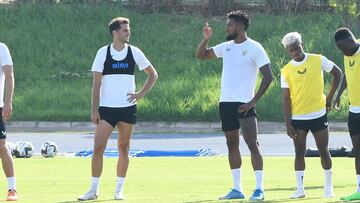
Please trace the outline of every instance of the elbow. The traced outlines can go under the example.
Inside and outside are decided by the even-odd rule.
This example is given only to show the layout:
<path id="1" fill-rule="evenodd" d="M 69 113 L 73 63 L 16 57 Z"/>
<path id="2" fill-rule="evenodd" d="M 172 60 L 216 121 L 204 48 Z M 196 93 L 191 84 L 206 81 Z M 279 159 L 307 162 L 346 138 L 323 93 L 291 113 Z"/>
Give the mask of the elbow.
<path id="1" fill-rule="evenodd" d="M 196 58 L 200 60 L 204 60 L 206 58 L 204 56 L 198 53 L 196 54 Z"/>
<path id="2" fill-rule="evenodd" d="M 206 59 L 207 51 L 203 52 L 201 51 L 197 51 L 196 54 L 196 58 L 200 60 L 202 60 Z"/>
<path id="3" fill-rule="evenodd" d="M 154 76 L 154 80 L 157 81 L 159 76 L 158 73 L 155 73 Z"/>
<path id="4" fill-rule="evenodd" d="M 343 74 L 343 73 L 340 68 L 337 75 L 338 80 L 340 81 Z"/>
<path id="5" fill-rule="evenodd" d="M 157 81 L 159 76 L 158 75 L 157 71 L 154 71 L 153 75 L 152 73 L 151 76 L 153 81 Z"/>

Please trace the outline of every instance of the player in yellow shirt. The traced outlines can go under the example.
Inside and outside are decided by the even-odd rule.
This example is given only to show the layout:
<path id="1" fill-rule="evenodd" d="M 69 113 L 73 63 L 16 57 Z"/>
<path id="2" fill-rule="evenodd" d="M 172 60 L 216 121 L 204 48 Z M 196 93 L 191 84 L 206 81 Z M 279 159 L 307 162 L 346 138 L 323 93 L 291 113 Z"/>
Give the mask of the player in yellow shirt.
<path id="1" fill-rule="evenodd" d="M 324 186 L 324 197 L 329 198 L 333 197 L 332 172 L 332 163 L 330 154 L 328 150 L 328 141 L 329 137 L 328 126 L 327 113 L 331 108 L 332 99 L 339 84 L 342 74 L 340 69 L 331 61 L 319 54 L 304 53 L 302 38 L 300 34 L 296 32 L 292 32 L 287 34 L 283 37 L 282 42 L 288 53 L 293 59 L 281 69 L 281 85 L 283 97 L 283 107 L 287 133 L 293 140 L 295 148 L 295 171 L 297 183 L 297 189 L 291 197 L 293 199 L 304 198 L 305 194 L 303 182 L 304 178 L 305 162 L 306 138 L 309 131 L 311 131 L 315 139 L 316 143 L 321 159 L 321 163 L 324 170 L 325 183 Z M 331 88 L 327 96 L 324 95 L 324 84 L 323 71 L 329 72 L 333 77 Z"/>
<path id="2" fill-rule="evenodd" d="M 350 201 L 355 200 L 360 200 L 360 45 L 359 41 L 355 38 L 352 32 L 347 28 L 339 28 L 335 33 L 334 37 L 336 44 L 338 48 L 344 55 L 344 60 L 345 74 L 343 78 L 341 86 L 334 104 L 336 109 L 340 109 L 340 99 L 343 92 L 347 87 L 348 89 L 350 104 L 348 122 L 348 126 L 353 146 L 353 151 L 355 155 L 355 165 L 357 177 L 357 191 L 353 194 L 349 196 L 345 197 L 341 197 L 342 200 L 346 200 Z"/>

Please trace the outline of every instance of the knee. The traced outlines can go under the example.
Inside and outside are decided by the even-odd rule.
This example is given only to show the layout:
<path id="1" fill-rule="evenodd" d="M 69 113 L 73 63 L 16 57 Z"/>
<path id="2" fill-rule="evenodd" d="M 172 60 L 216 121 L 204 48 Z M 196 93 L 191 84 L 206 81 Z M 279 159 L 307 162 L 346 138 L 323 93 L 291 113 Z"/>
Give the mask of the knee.
<path id="1" fill-rule="evenodd" d="M 239 150 L 239 142 L 231 139 L 228 139 L 226 142 L 227 146 L 229 151 L 235 150 Z"/>
<path id="2" fill-rule="evenodd" d="M 295 159 L 304 159 L 305 155 L 305 150 L 301 150 L 303 149 L 299 150 L 296 150 L 295 153 Z"/>
<path id="3" fill-rule="evenodd" d="M 123 143 L 118 143 L 118 150 L 123 153 L 127 153 L 129 150 L 129 145 L 131 145 L 127 142 L 121 142 Z"/>
<path id="4" fill-rule="evenodd" d="M 94 155 L 101 155 L 102 156 L 105 150 L 106 146 L 99 145 L 95 145 L 94 148 Z"/>
<path id="5" fill-rule="evenodd" d="M 256 153 L 259 152 L 259 144 L 257 140 L 245 140 L 246 143 L 249 149 L 252 153 Z"/>
<path id="6" fill-rule="evenodd" d="M 6 144 L 1 144 L 0 147 L 0 155 L 1 157 L 5 156 L 9 154 L 8 147 L 7 149 Z"/>
<path id="7" fill-rule="evenodd" d="M 319 148 L 318 150 L 321 158 L 322 157 L 330 157 L 330 155 L 329 151 L 327 147 L 323 147 L 325 148 Z"/>
<path id="8" fill-rule="evenodd" d="M 354 147 L 352 152 L 353 154 L 356 159 L 360 159 L 360 148 L 356 148 Z"/>

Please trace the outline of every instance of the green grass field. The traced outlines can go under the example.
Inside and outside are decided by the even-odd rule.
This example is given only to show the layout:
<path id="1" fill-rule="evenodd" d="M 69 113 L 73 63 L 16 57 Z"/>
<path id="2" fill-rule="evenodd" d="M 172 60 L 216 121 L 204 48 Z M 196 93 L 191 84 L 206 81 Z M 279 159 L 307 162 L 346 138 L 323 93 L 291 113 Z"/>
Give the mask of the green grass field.
<path id="1" fill-rule="evenodd" d="M 129 170 L 124 193 L 127 198 L 126 202 L 157 203 L 171 203 L 180 202 L 184 203 L 217 202 L 217 198 L 228 191 L 231 187 L 232 180 L 226 157 L 206 157 L 202 158 L 132 158 Z M 90 179 L 90 158 L 58 158 L 52 159 L 32 158 L 30 159 L 15 159 L 19 195 L 21 202 L 47 203 L 56 202 L 74 202 L 78 196 L 87 191 Z M 288 200 L 295 188 L 295 179 L 293 170 L 292 157 L 265 157 L 265 188 L 266 202 L 305 202 L 309 203 L 338 202 L 340 196 L 352 193 L 355 189 L 356 178 L 353 167 L 353 159 L 345 158 L 333 158 L 334 189 L 336 197 L 332 199 L 322 199 L 323 172 L 318 158 L 308 158 L 305 180 L 305 187 L 307 194 L 307 198 L 302 200 Z M 106 158 L 104 164 L 103 175 L 100 182 L 100 196 L 98 202 L 113 202 L 113 193 L 115 186 L 115 175 L 116 159 Z M 255 184 L 254 175 L 250 163 L 249 157 L 244 157 L 242 173 L 244 193 L 249 197 Z M 0 182 L 0 201 L 6 197 L 6 181 L 4 176 Z M 230 202 L 240 202 L 238 201 L 226 201 Z"/>
<path id="2" fill-rule="evenodd" d="M 153 90 L 139 104 L 138 120 L 155 121 L 218 121 L 218 101 L 220 89 L 221 60 L 201 62 L 195 58 L 195 51 L 202 37 L 201 30 L 207 17 L 198 15 L 156 14 L 140 14 L 121 6 L 97 5 L 83 5 L 79 4 L 69 5 L 26 4 L 16 7 L 0 6 L 0 28 L 0 41 L 7 43 L 11 51 L 15 65 L 16 84 L 14 102 L 14 120 L 89 121 L 90 109 L 91 77 L 75 75 L 89 73 L 97 49 L 112 41 L 106 24 L 115 16 L 125 16 L 130 18 L 132 32 L 131 43 L 140 47 L 159 72 L 159 80 Z M 249 36 L 263 44 L 271 60 L 275 81 L 264 97 L 258 102 L 257 109 L 260 120 L 277 121 L 282 120 L 281 95 L 279 84 L 279 72 L 281 67 L 290 60 L 281 44 L 281 38 L 290 31 L 298 31 L 303 35 L 306 52 L 321 53 L 342 67 L 342 56 L 335 46 L 332 35 L 336 29 L 343 25 L 341 16 L 333 13 L 308 13 L 304 15 L 276 15 L 251 13 L 251 24 L 248 32 Z M 215 45 L 225 40 L 225 18 L 216 17 L 208 19 L 215 32 L 210 44 Z M 347 107 L 340 112 L 330 113 L 330 119 L 345 120 L 347 112 Z M 145 74 L 137 72 L 137 86 L 140 87 L 144 82 Z M 76 74 L 68 77 L 61 77 L 61 73 Z M 345 92 L 343 103 L 346 107 L 347 97 Z M 330 78 L 326 76 L 327 83 Z"/>

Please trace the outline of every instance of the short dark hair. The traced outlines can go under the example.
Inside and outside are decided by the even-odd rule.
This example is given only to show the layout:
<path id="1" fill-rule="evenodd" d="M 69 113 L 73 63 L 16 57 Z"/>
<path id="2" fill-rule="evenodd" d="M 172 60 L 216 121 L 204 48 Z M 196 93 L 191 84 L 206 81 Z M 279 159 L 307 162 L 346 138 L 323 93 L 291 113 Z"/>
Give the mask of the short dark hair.
<path id="1" fill-rule="evenodd" d="M 237 22 L 241 22 L 245 26 L 245 30 L 247 30 L 247 28 L 248 28 L 250 24 L 250 20 L 249 20 L 248 16 L 245 11 L 241 10 L 236 10 L 238 11 L 233 11 L 227 14 L 227 18 L 230 19 L 231 19 Z"/>
<path id="2" fill-rule="evenodd" d="M 340 40 L 345 39 L 351 37 L 349 38 L 354 38 L 354 36 L 352 32 L 350 31 L 351 30 L 345 27 L 343 27 L 338 29 L 337 29 L 334 35 L 335 42 L 339 41 Z"/>
<path id="3" fill-rule="evenodd" d="M 113 31 L 120 29 L 122 24 L 130 24 L 130 20 L 127 18 L 121 17 L 117 17 L 113 19 L 109 22 L 109 24 L 108 25 L 110 33 L 111 35 Z"/>

